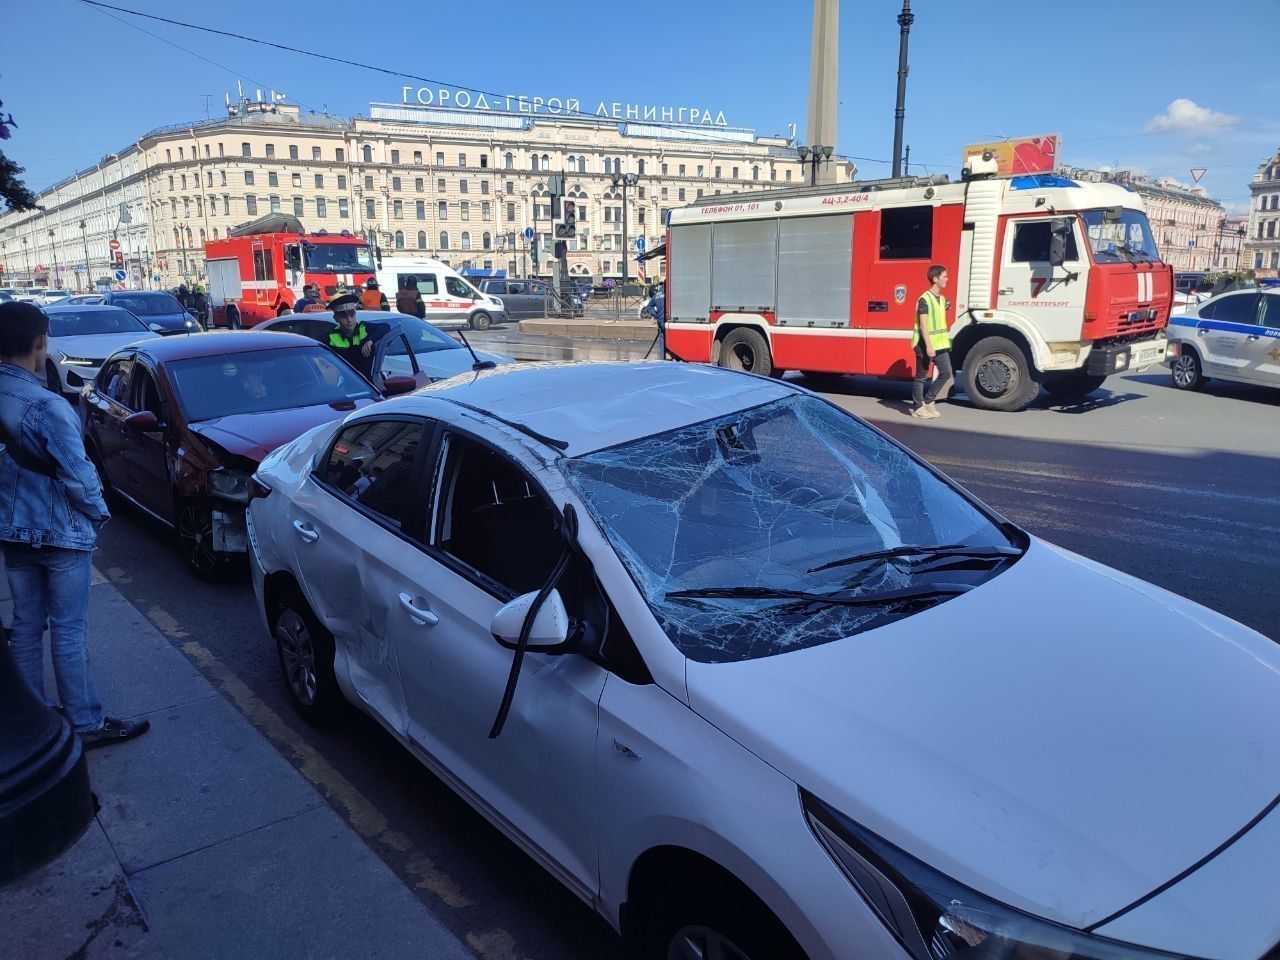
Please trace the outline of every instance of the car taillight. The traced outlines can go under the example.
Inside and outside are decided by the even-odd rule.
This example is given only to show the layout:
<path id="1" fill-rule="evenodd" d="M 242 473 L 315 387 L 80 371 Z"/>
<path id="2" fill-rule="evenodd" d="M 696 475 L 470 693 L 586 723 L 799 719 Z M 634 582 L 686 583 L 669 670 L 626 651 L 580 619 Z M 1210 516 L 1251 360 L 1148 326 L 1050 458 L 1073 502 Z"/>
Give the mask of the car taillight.
<path id="1" fill-rule="evenodd" d="M 273 492 L 271 487 L 261 480 L 255 475 L 250 479 L 249 488 L 249 496 L 248 498 L 250 502 L 257 499 L 265 499 Z"/>

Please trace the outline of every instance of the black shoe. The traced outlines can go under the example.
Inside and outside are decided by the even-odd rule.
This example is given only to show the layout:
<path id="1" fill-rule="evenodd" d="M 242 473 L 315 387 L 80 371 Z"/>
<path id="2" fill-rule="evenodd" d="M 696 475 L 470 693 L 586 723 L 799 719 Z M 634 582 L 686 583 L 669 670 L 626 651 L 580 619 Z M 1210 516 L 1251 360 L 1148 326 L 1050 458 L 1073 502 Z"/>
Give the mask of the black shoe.
<path id="1" fill-rule="evenodd" d="M 85 750 L 114 744 L 139 737 L 150 729 L 150 720 L 131 721 L 105 717 L 103 726 L 96 730 L 79 733 Z"/>

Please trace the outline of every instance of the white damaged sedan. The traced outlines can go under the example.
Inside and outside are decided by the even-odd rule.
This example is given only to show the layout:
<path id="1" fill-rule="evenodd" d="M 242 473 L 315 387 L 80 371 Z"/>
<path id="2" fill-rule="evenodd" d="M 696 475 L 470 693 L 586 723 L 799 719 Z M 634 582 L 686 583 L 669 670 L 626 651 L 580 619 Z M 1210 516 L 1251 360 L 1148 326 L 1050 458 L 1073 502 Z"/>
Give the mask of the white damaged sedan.
<path id="1" fill-rule="evenodd" d="M 313 430 L 266 458 L 254 479 L 249 527 L 255 589 L 295 705 L 308 719 L 330 718 L 343 699 L 356 704 L 652 959 L 1107 960 L 1180 957 L 1245 960 L 1276 956 L 1280 924 L 1280 653 L 1271 641 L 1217 613 L 1028 536 L 867 424 L 794 385 L 700 365 L 642 363 L 514 366 L 453 378 Z"/>

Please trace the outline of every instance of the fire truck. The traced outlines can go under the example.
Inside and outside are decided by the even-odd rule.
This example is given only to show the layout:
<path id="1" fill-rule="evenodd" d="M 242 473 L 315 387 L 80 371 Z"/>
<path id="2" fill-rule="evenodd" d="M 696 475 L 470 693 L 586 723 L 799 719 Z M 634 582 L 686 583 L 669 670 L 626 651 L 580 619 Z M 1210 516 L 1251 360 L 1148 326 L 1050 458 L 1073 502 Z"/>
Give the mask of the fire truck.
<path id="1" fill-rule="evenodd" d="M 270 215 L 229 230 L 227 238 L 209 241 L 205 245 L 212 324 L 233 329 L 252 326 L 275 317 L 302 297 L 304 284 L 316 284 L 323 299 L 331 298 L 342 288 L 358 288 L 375 274 L 375 256 L 368 243 L 345 230 L 337 234 L 304 232 L 301 222 L 292 216 Z"/>
<path id="2" fill-rule="evenodd" d="M 816 383 L 844 373 L 908 380 L 916 374 L 912 337 L 918 298 L 928 287 L 927 268 L 936 262 L 948 270 L 947 311 L 959 381 L 971 402 L 981 408 L 1012 411 L 1027 407 L 1043 387 L 1062 399 L 1081 398 L 1099 387 L 1108 375 L 1163 362 L 1173 289 L 1172 267 L 1162 263 L 1139 196 L 1121 184 L 1078 182 L 1055 173 L 1003 176 L 990 153 L 968 156 L 960 183 L 941 175 L 778 190 L 707 200 L 669 213 L 666 348 L 676 359 L 714 363 L 767 375 L 800 370 Z"/>

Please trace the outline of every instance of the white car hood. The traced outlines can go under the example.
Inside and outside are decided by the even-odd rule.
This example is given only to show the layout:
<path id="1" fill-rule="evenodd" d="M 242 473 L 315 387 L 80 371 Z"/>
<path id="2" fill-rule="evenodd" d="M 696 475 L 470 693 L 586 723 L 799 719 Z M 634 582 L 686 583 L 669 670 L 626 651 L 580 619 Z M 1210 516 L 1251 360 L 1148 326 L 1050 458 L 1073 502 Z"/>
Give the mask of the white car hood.
<path id="1" fill-rule="evenodd" d="M 50 349 L 55 349 L 68 356 L 103 361 L 115 351 L 138 341 L 156 339 L 158 335 L 147 330 L 139 330 L 135 332 L 87 335 L 50 338 Z"/>
<path id="2" fill-rule="evenodd" d="M 842 641 L 749 662 L 687 665 L 690 704 L 698 713 L 818 797 L 945 874 L 1017 908 L 1079 928 L 1109 917 L 1196 864 L 1258 815 L 1280 791 L 1280 649 L 1253 631 L 1164 591 L 1038 541 L 1013 566 L 970 593 L 895 623 Z"/>

